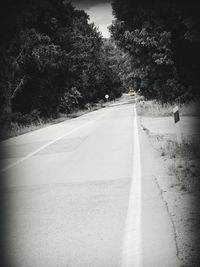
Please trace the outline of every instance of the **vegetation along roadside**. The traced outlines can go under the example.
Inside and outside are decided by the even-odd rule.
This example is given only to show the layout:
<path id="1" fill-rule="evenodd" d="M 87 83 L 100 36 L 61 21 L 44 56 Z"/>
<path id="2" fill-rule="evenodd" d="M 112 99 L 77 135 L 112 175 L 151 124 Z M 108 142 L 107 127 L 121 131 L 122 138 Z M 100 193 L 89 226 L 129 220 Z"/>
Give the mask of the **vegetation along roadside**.
<path id="1" fill-rule="evenodd" d="M 199 245 L 198 238 L 200 234 L 199 223 L 200 225 L 200 214 L 198 206 L 199 202 L 200 184 L 200 168 L 199 164 L 200 158 L 200 132 L 199 125 L 200 119 L 199 106 L 199 102 L 192 102 L 188 104 L 182 104 L 180 107 L 180 124 L 182 135 L 182 143 L 177 142 L 176 130 L 172 111 L 174 106 L 171 104 L 167 104 L 163 105 L 157 101 L 142 101 L 144 100 L 138 102 L 137 106 L 141 124 L 144 130 L 147 134 L 150 142 L 154 148 L 158 151 L 160 157 L 161 157 L 166 168 L 167 176 L 163 178 L 161 177 L 156 177 L 161 188 L 163 197 L 167 204 L 171 218 L 175 228 L 178 251 L 178 255 L 184 264 L 183 266 L 196 266 L 199 262 Z"/>

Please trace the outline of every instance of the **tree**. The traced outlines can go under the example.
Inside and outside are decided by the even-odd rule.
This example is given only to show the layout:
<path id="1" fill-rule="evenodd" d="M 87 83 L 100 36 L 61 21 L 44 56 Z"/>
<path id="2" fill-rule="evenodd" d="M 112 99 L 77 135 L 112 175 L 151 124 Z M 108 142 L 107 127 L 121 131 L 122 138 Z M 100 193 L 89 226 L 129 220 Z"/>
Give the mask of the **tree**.
<path id="1" fill-rule="evenodd" d="M 4 15 L 2 19 L 5 27 L 2 34 L 3 41 L 0 43 L 1 65 L 5 67 L 0 70 L 2 89 L 2 102 L 6 107 L 6 111 L 17 110 L 24 112 L 29 112 L 33 109 L 38 109 L 45 114 L 55 112 L 58 108 L 60 102 L 61 96 L 64 91 L 69 70 L 70 36 L 72 25 L 73 9 L 71 4 L 63 5 L 62 1 L 47 0 L 42 2 L 35 0 L 25 1 L 21 0 L 17 2 L 9 0 L 10 8 L 5 9 L 7 17 Z"/>
<path id="2" fill-rule="evenodd" d="M 118 76 L 119 69 L 114 67 L 117 61 L 113 61 L 111 49 L 105 49 L 105 43 L 101 35 L 93 23 L 89 23 L 89 16 L 83 11 L 75 10 L 70 3 L 65 3 L 61 0 L 46 0 L 42 1 L 36 0 L 20 1 L 9 0 L 2 13 L 0 19 L 0 27 L 2 27 L 0 46 L 0 54 L 1 70 L 0 68 L 1 85 L 0 89 L 2 94 L 0 99 L 3 112 L 11 113 L 13 112 L 30 113 L 36 110 L 43 116 L 48 116 L 56 113 L 60 111 L 65 112 L 69 112 L 78 107 L 82 107 L 89 102 L 94 103 L 104 98 L 105 93 L 110 93 L 111 100 L 120 95 L 122 91 L 121 82 Z"/>
<path id="3" fill-rule="evenodd" d="M 148 0 L 137 1 L 137 0 L 132 1 L 128 0 L 122 1 L 116 0 L 112 3 L 114 15 L 117 19 L 110 28 L 113 38 L 119 46 L 127 51 L 130 55 L 132 59 L 133 77 L 136 89 L 140 88 L 143 94 L 149 98 L 159 98 L 162 102 L 169 101 L 173 101 L 178 97 L 186 97 L 189 88 L 191 88 L 190 97 L 196 92 L 199 76 L 196 71 L 199 70 L 199 60 L 194 59 L 193 50 L 198 55 L 196 47 L 199 43 L 199 28 L 197 12 L 195 14 L 195 4 L 191 9 L 189 1 L 160 1 L 156 0 L 152 1 Z M 192 61 L 194 67 L 189 66 Z M 192 32 L 191 25 L 195 26 Z M 189 18 L 190 24 L 186 23 Z M 193 76 L 191 72 L 192 68 Z"/>

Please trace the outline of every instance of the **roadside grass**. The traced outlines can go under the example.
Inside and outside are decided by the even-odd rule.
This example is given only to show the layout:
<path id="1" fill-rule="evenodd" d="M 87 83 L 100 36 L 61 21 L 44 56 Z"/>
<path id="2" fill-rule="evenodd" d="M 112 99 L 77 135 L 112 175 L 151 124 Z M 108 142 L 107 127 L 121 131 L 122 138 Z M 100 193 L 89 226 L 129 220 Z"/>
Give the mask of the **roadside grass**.
<path id="1" fill-rule="evenodd" d="M 143 101 L 138 101 L 137 106 L 137 112 L 139 116 L 159 117 L 164 116 L 171 116 L 173 112 L 173 109 L 176 104 L 168 104 L 170 103 L 162 104 L 155 100 L 147 101 L 141 100 Z M 182 104 L 178 105 L 179 107 L 180 115 L 185 116 L 199 116 L 200 114 L 200 105 L 199 101 L 194 101 L 186 104 Z"/>
<path id="2" fill-rule="evenodd" d="M 42 123 L 41 121 L 41 124 L 39 124 L 33 123 L 27 126 L 24 126 L 17 123 L 12 123 L 12 124 L 1 127 L 0 134 L 0 140 L 2 140 L 19 135 L 44 127 L 49 124 L 45 123 Z"/>
<path id="3" fill-rule="evenodd" d="M 143 124 L 143 129 L 145 130 L 149 137 L 152 144 L 159 152 L 161 156 L 166 162 L 168 166 L 168 174 L 175 177 L 173 186 L 178 185 L 181 191 L 192 192 L 200 190 L 200 168 L 199 164 L 200 158 L 200 139 L 198 135 L 185 136 L 181 144 L 178 143 L 174 134 L 161 134 L 151 133 Z M 161 105 L 161 103 L 154 101 L 139 101 L 137 104 L 138 115 L 142 116 L 157 117 L 172 116 L 172 112 L 174 105 L 168 104 Z M 192 103 L 184 104 L 180 105 L 180 116 L 199 116 L 200 114 L 199 102 L 190 102 Z"/>
<path id="4" fill-rule="evenodd" d="M 164 145 L 161 149 L 161 155 L 169 159 L 168 162 L 168 171 L 169 175 L 176 177 L 176 183 L 180 186 L 180 190 L 187 192 L 192 192 L 200 190 L 200 183 L 199 179 L 200 175 L 200 168 L 198 163 L 200 159 L 200 141 L 194 140 L 184 140 L 182 144 L 179 144 L 175 141 L 169 140 L 165 140 Z"/>
<path id="5" fill-rule="evenodd" d="M 181 191 L 189 193 L 194 192 L 198 192 L 200 189 L 200 168 L 199 164 L 200 158 L 200 140 L 196 138 L 183 139 L 185 140 L 180 144 L 176 141 L 176 137 L 173 135 L 159 135 L 153 134 L 147 131 L 147 133 L 153 146 L 159 151 L 160 155 L 166 163 L 168 167 L 168 173 L 171 177 L 175 177 L 171 179 L 173 182 L 171 187 L 177 186 Z"/>
<path id="6" fill-rule="evenodd" d="M 198 128 L 199 118 L 194 116 L 200 115 L 198 102 L 194 102 L 180 106 L 180 113 L 182 117 L 187 116 L 182 120 L 186 122 L 182 124 L 182 134 L 183 140 L 180 145 L 177 141 L 175 132 L 170 129 L 169 125 L 164 126 L 164 122 L 168 123 L 168 118 L 164 118 L 164 116 L 170 116 L 172 120 L 172 113 L 173 105 L 165 105 L 163 106 L 155 101 L 147 102 L 147 103 L 140 102 L 137 105 L 139 115 L 152 117 L 150 118 L 141 118 L 142 125 L 148 136 L 150 141 L 155 149 L 157 150 L 165 163 L 167 174 L 163 179 L 166 179 L 166 185 L 162 186 L 163 196 L 168 206 L 168 209 L 172 219 L 176 234 L 176 239 L 179 258 L 184 262 L 180 266 L 191 266 L 191 261 L 193 266 L 200 266 L 195 262 L 199 262 L 199 246 L 194 247 L 200 234 L 199 221 L 200 215 L 198 205 L 200 190 L 200 132 Z M 153 118 L 160 117 L 158 120 Z M 162 130 L 158 127 L 161 125 Z"/>
<path id="7" fill-rule="evenodd" d="M 190 140 L 184 139 L 182 143 L 180 144 L 175 140 L 166 140 L 165 143 L 164 147 L 162 147 L 162 152 L 163 154 L 168 156 L 170 159 L 177 158 L 190 158 L 199 159 L 200 157 L 200 143 L 199 141 L 194 139 L 192 140 Z"/>
<path id="8" fill-rule="evenodd" d="M 60 113 L 53 117 L 39 117 L 38 115 L 33 120 L 33 117 L 28 115 L 23 116 L 19 114 L 17 118 L 18 119 L 12 120 L 12 118 L 5 119 L 1 119 L 0 140 L 4 140 L 12 137 L 27 133 L 44 127 L 62 122 L 71 119 L 81 116 L 85 114 L 99 109 L 104 107 L 108 105 L 106 102 L 105 104 L 101 102 L 94 105 L 87 104 L 85 108 L 83 109 L 76 110 L 70 113 L 66 114 Z"/>
<path id="9" fill-rule="evenodd" d="M 164 116 L 170 116 L 172 113 L 172 107 L 170 104 L 166 104 L 162 105 L 162 104 L 155 100 L 149 101 L 142 101 L 144 100 L 137 102 L 137 112 L 139 116 L 149 116 L 153 117 Z"/>

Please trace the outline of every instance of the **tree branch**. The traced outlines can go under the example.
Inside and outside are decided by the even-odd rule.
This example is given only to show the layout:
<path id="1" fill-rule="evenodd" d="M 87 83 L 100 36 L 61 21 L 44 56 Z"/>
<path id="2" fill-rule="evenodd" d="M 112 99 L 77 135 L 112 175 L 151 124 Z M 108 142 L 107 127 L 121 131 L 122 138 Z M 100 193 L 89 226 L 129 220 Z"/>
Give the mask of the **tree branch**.
<path id="1" fill-rule="evenodd" d="M 18 93 L 21 89 L 22 85 L 24 84 L 25 76 L 25 74 L 21 79 L 19 83 L 15 89 L 11 97 L 12 100 Z"/>

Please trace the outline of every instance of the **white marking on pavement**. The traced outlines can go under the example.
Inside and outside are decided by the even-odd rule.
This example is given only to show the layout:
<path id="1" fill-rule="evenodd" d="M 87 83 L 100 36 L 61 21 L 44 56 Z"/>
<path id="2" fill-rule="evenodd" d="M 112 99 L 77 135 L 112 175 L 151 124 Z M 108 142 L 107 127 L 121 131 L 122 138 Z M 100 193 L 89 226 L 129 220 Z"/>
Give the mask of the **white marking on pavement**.
<path id="1" fill-rule="evenodd" d="M 91 121 L 90 121 L 76 128 L 61 136 L 60 136 L 44 145 L 34 151 L 30 153 L 24 157 L 5 167 L 1 169 L 0 168 L 0 173 L 4 172 L 11 168 L 12 168 L 33 156 L 47 147 L 55 143 L 65 137 L 75 132 L 91 123 L 95 121 L 93 120 Z"/>
<path id="2" fill-rule="evenodd" d="M 140 151 L 139 136 L 138 132 L 137 119 L 137 114 L 136 107 L 134 104 L 134 141 L 133 146 L 134 144 L 133 151 L 133 173 L 130 192 L 128 208 L 127 216 L 126 220 L 124 240 L 123 246 L 122 263 L 122 267 L 142 267 L 142 254 L 141 231 L 141 172 Z"/>

